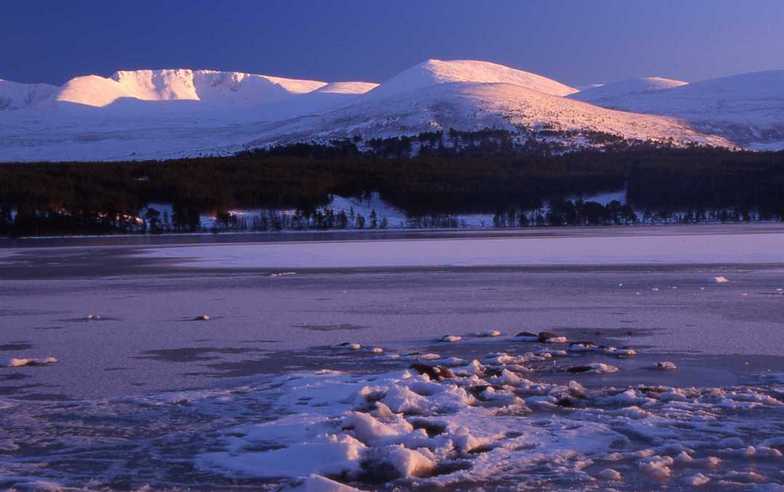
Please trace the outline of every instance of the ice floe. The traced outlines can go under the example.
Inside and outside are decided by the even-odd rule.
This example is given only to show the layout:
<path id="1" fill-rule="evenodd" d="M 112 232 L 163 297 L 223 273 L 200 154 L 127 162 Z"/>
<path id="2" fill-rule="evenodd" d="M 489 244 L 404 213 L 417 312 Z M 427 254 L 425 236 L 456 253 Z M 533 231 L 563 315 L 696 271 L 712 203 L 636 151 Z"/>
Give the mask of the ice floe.
<path id="1" fill-rule="evenodd" d="M 296 272 L 274 272 L 269 274 L 269 277 L 272 278 L 287 277 L 296 275 Z"/>
<path id="2" fill-rule="evenodd" d="M 58 362 L 58 359 L 52 356 L 41 358 L 27 358 L 23 357 L 15 358 L 10 358 L 7 364 L 8 367 L 16 368 L 25 367 L 40 366 L 44 366 L 54 364 Z"/>
<path id="3" fill-rule="evenodd" d="M 480 332 L 475 335 L 478 337 L 489 338 L 498 337 L 502 336 L 502 332 L 498 330 L 489 330 L 484 332 Z"/>
<path id="4" fill-rule="evenodd" d="M 282 489 L 282 492 L 360 492 L 360 489 L 352 487 L 316 474 L 312 474 L 301 482 Z"/>
<path id="5" fill-rule="evenodd" d="M 616 470 L 608 468 L 601 471 L 597 476 L 603 480 L 614 481 L 621 481 L 623 478 L 621 473 Z"/>
<path id="6" fill-rule="evenodd" d="M 361 350 L 363 347 L 361 344 L 353 342 L 342 342 L 335 345 L 335 348 L 339 349 L 343 349 L 355 351 Z"/>
<path id="7" fill-rule="evenodd" d="M 504 486 L 528 476 L 531 485 L 538 483 L 532 476 L 560 474 L 567 488 L 582 489 L 598 479 L 618 488 L 634 490 L 642 482 L 653 488 L 672 481 L 694 487 L 722 482 L 772 483 L 769 474 L 749 474 L 742 464 L 752 459 L 771 468 L 783 466 L 784 439 L 752 442 L 732 434 L 742 426 L 742 413 L 774 409 L 784 416 L 780 392 L 767 393 L 754 388 L 682 388 L 662 386 L 588 387 L 574 380 L 563 383 L 546 383 L 530 379 L 542 370 L 543 355 L 496 352 L 456 366 L 438 364 L 449 358 L 416 359 L 407 370 L 363 377 L 341 373 L 301 374 L 284 382 L 278 403 L 284 416 L 270 422 L 240 426 L 226 431 L 222 450 L 200 454 L 197 466 L 211 472 L 307 481 L 314 472 L 342 485 L 361 489 L 380 484 L 395 484 L 399 489 L 445 487 L 468 490 L 467 484 Z M 569 366 L 564 370 L 582 378 L 582 373 L 614 374 L 619 368 L 602 361 Z M 313 392 L 320 395 L 334 393 L 334 397 L 297 408 L 290 405 Z M 719 467 L 723 459 L 734 465 Z M 296 455 L 298 459 L 290 463 L 285 458 Z M 580 358 L 585 351 L 571 351 Z"/>
<path id="8" fill-rule="evenodd" d="M 585 365 L 573 366 L 568 368 L 566 372 L 575 373 L 579 373 L 588 372 L 600 374 L 611 374 L 616 372 L 619 370 L 618 367 L 603 363 L 592 363 Z"/>
<path id="9" fill-rule="evenodd" d="M 564 336 L 558 335 L 547 331 L 539 332 L 538 334 L 526 331 L 523 331 L 516 334 L 515 338 L 520 341 L 544 343 L 568 343 L 568 339 Z"/>
<path id="10" fill-rule="evenodd" d="M 652 362 L 621 360 L 607 347 L 584 341 L 556 349 L 544 344 L 521 344 L 511 337 L 504 350 L 466 356 L 468 343 L 445 347 L 444 355 L 424 351 L 396 353 L 392 347 L 375 354 L 372 346 L 349 341 L 327 350 L 331 357 L 357 358 L 356 350 L 364 350 L 369 360 L 385 363 L 379 369 L 348 372 L 325 370 L 279 374 L 239 388 L 188 391 L 109 402 L 66 402 L 64 416 L 78 410 L 103 422 L 122 407 L 129 413 L 115 418 L 119 426 L 132 414 L 134 426 L 153 425 L 139 434 L 172 432 L 172 439 L 153 451 L 157 438 L 139 443 L 138 454 L 164 456 L 163 448 L 183 453 L 172 458 L 176 469 L 193 464 L 195 476 L 217 485 L 222 480 L 317 492 L 348 492 L 383 488 L 391 490 L 505 490 L 510 488 L 588 490 L 612 488 L 620 490 L 697 487 L 784 487 L 784 438 L 779 437 L 784 421 L 784 380 L 769 374 L 757 384 L 726 387 L 680 387 L 661 384 L 627 384 L 635 371 L 662 382 L 675 375 L 649 373 Z M 36 416 L 24 411 L 31 403 L 1 405 L 5 417 L 15 430 L 0 440 L 0 448 L 12 454 L 0 454 L 0 472 L 26 470 L 29 476 L 58 479 L 55 469 L 42 470 L 22 459 L 15 460 L 13 451 L 35 439 L 51 444 L 58 455 L 91 457 L 84 449 L 100 453 L 90 431 L 85 438 L 50 433 L 45 426 L 23 427 Z M 181 446 L 178 429 L 187 414 L 189 446 Z M 474 340 L 480 351 L 491 342 Z M 493 340 L 497 351 L 505 341 Z"/>

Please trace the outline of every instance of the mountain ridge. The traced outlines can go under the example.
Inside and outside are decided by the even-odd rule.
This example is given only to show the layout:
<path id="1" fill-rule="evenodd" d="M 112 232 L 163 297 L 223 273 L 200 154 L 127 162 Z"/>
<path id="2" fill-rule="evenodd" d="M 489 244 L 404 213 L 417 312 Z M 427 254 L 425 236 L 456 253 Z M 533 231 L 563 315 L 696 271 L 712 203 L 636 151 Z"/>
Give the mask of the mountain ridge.
<path id="1" fill-rule="evenodd" d="M 68 80 L 61 86 L 45 84 L 23 84 L 0 80 L 0 97 L 12 92 L 20 92 L 24 88 L 47 87 L 47 97 L 28 100 L 26 104 L 17 104 L 7 109 L 27 109 L 49 100 L 93 107 L 105 107 L 119 99 L 128 98 L 146 101 L 188 101 L 227 102 L 238 104 L 256 104 L 276 102 L 290 96 L 308 94 L 331 86 L 335 88 L 332 92 L 347 94 L 360 94 L 375 88 L 376 84 L 361 82 L 327 82 L 230 71 L 181 69 L 143 69 L 139 70 L 119 70 L 106 77 L 98 75 L 81 75 Z M 219 101 L 221 95 L 225 101 Z"/>
<path id="2" fill-rule="evenodd" d="M 607 134 L 614 138 L 661 143 L 665 145 L 709 145 L 763 149 L 784 148 L 784 71 L 762 72 L 692 83 L 657 77 L 648 77 L 594 86 L 583 91 L 541 75 L 485 61 L 430 59 L 407 69 L 379 84 L 372 82 L 330 82 L 211 70 L 176 69 L 117 71 L 109 77 L 90 75 L 73 78 L 61 87 L 0 81 L 0 159 L 4 161 L 160 159 L 232 152 L 279 143 L 326 141 L 337 138 L 370 139 L 409 135 L 430 131 L 504 129 L 522 138 L 540 138 L 557 143 L 564 149 L 603 145 L 589 135 Z"/>

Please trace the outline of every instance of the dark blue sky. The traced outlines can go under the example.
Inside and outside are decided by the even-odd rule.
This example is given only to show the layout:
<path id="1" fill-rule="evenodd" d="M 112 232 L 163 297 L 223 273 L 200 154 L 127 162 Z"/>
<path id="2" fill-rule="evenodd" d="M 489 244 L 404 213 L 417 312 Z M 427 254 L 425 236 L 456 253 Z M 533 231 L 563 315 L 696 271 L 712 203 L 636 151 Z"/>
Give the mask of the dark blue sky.
<path id="1" fill-rule="evenodd" d="M 650 75 L 696 80 L 741 72 L 784 68 L 784 0 L 311 0 L 3 0 L 0 15 L 0 79 L 60 83 L 75 75 L 91 73 L 108 74 L 117 69 L 180 67 L 225 69 L 315 79 L 380 81 L 426 58 L 475 58 L 499 62 L 546 75 L 572 85 Z"/>

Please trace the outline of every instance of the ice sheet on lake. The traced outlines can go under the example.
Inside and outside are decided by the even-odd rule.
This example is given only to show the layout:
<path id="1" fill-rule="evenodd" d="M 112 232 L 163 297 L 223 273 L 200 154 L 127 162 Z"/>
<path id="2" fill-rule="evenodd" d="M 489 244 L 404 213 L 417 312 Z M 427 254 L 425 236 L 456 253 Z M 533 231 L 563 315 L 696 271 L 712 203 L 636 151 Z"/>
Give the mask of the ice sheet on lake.
<path id="1" fill-rule="evenodd" d="M 480 266 L 589 265 L 727 264 L 781 263 L 784 259 L 784 234 L 770 233 L 750 235 L 728 233 L 708 235 L 658 235 L 583 237 L 479 238 L 321 242 L 268 243 L 165 247 L 147 249 L 139 254 L 147 257 L 168 258 L 185 261 L 194 266 L 209 268 L 314 268 Z"/>

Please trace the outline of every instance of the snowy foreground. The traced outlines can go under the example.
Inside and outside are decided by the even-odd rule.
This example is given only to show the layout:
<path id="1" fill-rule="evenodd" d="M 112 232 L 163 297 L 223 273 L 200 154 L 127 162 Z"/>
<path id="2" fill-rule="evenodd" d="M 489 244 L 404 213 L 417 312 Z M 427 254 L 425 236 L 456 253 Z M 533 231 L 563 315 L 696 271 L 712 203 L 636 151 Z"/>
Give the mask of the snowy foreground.
<path id="1" fill-rule="evenodd" d="M 784 71 L 753 73 L 694 83 L 652 77 L 597 85 L 582 91 L 536 74 L 488 62 L 469 60 L 427 60 L 379 84 L 359 81 L 330 82 L 234 72 L 182 69 L 119 71 L 108 77 L 89 75 L 73 78 L 61 86 L 0 81 L 0 161 L 133 160 L 228 154 L 245 149 L 298 142 L 326 143 L 334 139 L 366 140 L 449 130 L 476 131 L 490 128 L 510 131 L 521 144 L 531 138 L 572 149 L 601 145 L 606 134 L 632 141 L 649 141 L 676 145 L 699 144 L 769 150 L 784 148 Z"/>
<path id="2" fill-rule="evenodd" d="M 398 352 L 352 344 L 333 346 L 334 357 L 353 357 L 367 365 L 408 367 L 379 373 L 330 371 L 297 372 L 230 389 L 189 391 L 103 401 L 41 404 L 9 400 L 0 401 L 9 430 L 0 440 L 0 485 L 59 491 L 60 485 L 86 485 L 92 488 L 129 486 L 142 477 L 156 489 L 196 483 L 219 489 L 253 484 L 262 489 L 348 492 L 355 490 L 473 490 L 480 486 L 488 490 L 599 490 L 611 487 L 620 490 L 714 488 L 773 490 L 784 486 L 784 440 L 781 431 L 784 420 L 784 375 L 770 374 L 751 383 L 729 387 L 679 387 L 666 384 L 625 385 L 613 382 L 635 350 L 567 341 L 563 338 L 522 334 L 487 346 L 487 353 L 474 361 L 430 352 Z M 675 375 L 679 368 L 662 360 L 647 370 Z M 500 333 L 477 333 L 476 338 L 495 338 Z M 38 462 L 45 456 L 50 465 L 42 469 Z M 456 336 L 443 344 L 465 343 Z M 60 436 L 46 434 L 53 424 Z M 91 423 L 105 421 L 110 428 Z M 491 351 L 501 345 L 508 351 Z"/>
<path id="3" fill-rule="evenodd" d="M 782 474 L 784 439 L 775 436 L 784 416 L 783 385 L 770 388 L 675 388 L 667 386 L 587 389 L 575 379 L 562 384 L 536 383 L 536 370 L 613 373 L 617 367 L 604 363 L 568 367 L 576 361 L 556 362 L 567 353 L 559 349 L 545 349 L 520 355 L 493 353 L 473 362 L 412 355 L 411 359 L 426 358 L 417 369 L 365 378 L 329 373 L 291 376 L 281 383 L 281 397 L 275 401 L 282 413 L 295 412 L 269 423 L 245 425 L 226 431 L 225 450 L 198 455 L 196 465 L 204 469 L 262 477 L 307 477 L 303 489 L 310 490 L 316 483 L 328 490 L 350 490 L 321 478 L 325 476 L 360 487 L 396 483 L 405 488 L 444 486 L 468 489 L 480 484 L 487 487 L 600 488 L 611 486 L 633 489 L 671 483 L 697 487 L 712 482 L 723 486 L 784 482 Z M 754 421 L 754 434 L 745 430 Z"/>

